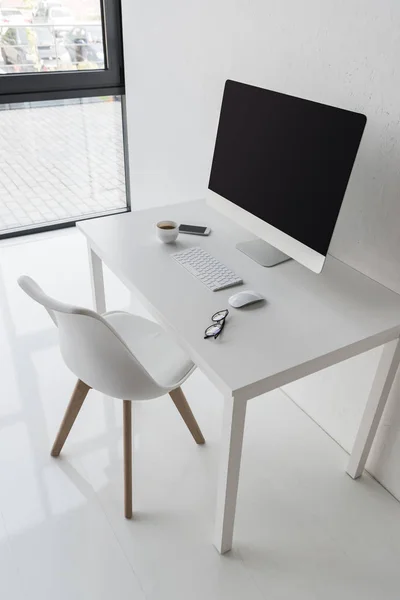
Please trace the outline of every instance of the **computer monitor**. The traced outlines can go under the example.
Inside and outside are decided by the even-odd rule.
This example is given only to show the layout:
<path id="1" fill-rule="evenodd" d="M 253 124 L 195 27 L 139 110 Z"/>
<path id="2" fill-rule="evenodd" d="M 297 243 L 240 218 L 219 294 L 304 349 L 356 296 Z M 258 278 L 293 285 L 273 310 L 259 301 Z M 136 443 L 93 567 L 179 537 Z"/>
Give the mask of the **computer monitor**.
<path id="1" fill-rule="evenodd" d="M 259 239 L 239 244 L 238 248 L 265 266 L 272 266 L 291 257 L 316 273 L 321 272 L 366 123 L 366 117 L 361 114 L 229 80 L 225 86 L 207 196 L 207 200 L 211 205 L 255 234 Z"/>

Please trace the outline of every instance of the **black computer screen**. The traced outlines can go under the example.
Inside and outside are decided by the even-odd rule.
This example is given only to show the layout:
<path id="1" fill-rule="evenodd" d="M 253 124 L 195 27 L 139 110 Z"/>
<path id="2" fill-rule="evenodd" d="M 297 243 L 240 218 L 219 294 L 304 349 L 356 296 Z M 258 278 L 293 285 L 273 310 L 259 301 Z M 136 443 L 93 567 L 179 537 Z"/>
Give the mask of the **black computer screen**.
<path id="1" fill-rule="evenodd" d="M 320 253 L 326 255 L 366 122 L 365 115 L 228 80 L 225 86 L 209 184 L 209 189 Z"/>

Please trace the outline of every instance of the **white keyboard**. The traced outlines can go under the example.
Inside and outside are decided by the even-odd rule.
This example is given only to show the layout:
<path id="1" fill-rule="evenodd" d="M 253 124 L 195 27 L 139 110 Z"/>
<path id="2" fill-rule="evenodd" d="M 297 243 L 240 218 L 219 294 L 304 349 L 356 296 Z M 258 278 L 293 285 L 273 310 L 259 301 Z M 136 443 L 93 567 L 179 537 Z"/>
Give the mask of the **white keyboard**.
<path id="1" fill-rule="evenodd" d="M 212 291 L 217 291 L 243 283 L 243 280 L 232 271 L 200 247 L 194 247 L 183 251 L 173 254 L 173 258 Z"/>

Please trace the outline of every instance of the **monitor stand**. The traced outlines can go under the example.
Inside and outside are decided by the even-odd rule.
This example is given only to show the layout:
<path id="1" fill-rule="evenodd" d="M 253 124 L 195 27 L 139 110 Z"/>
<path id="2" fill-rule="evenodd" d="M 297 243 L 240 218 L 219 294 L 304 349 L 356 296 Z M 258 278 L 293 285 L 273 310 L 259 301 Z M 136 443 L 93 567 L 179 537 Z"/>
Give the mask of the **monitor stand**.
<path id="1" fill-rule="evenodd" d="M 261 239 L 257 238 L 257 239 L 245 242 L 241 242 L 236 245 L 236 248 L 251 258 L 260 265 L 267 267 L 271 267 L 286 261 L 291 260 L 291 258 L 273 246 Z"/>

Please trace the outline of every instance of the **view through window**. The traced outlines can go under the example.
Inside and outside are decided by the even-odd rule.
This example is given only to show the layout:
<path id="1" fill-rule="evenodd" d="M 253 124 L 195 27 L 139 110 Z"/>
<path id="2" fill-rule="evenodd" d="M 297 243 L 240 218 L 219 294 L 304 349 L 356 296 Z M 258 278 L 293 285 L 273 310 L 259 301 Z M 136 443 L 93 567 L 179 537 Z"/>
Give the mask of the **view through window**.
<path id="1" fill-rule="evenodd" d="M 101 6 L 99 0 L 41 0 L 37 2 L 30 0 L 0 0 L 0 38 L 1 58 L 0 67 L 2 74 L 56 71 L 105 69 L 105 60 Z"/>
<path id="2" fill-rule="evenodd" d="M 126 207 L 121 100 L 117 97 L 68 100 L 28 103 L 6 106 L 0 113 L 0 231 L 5 233 L 42 226 L 48 223 L 66 222 L 121 210 Z"/>

